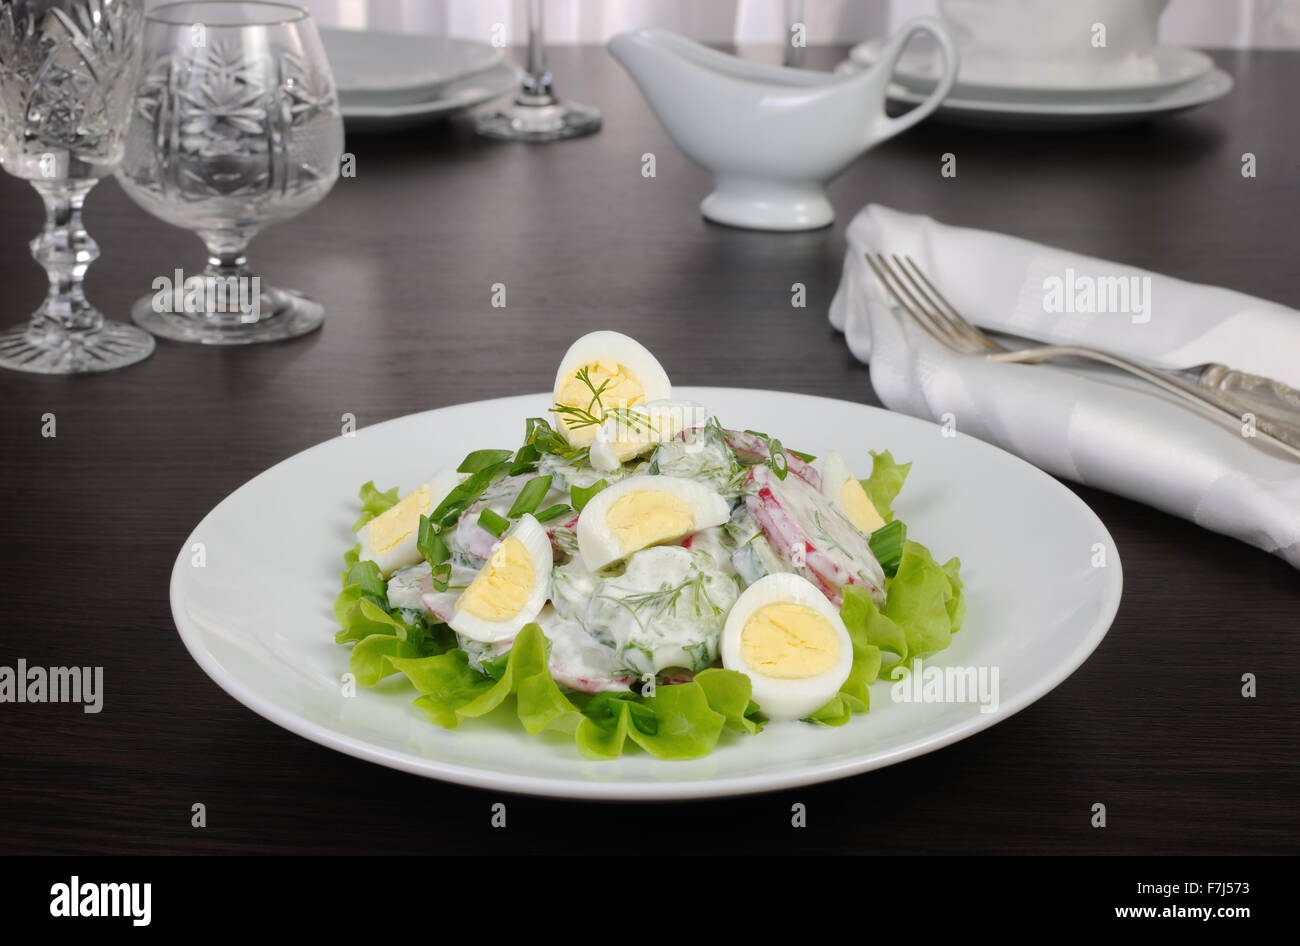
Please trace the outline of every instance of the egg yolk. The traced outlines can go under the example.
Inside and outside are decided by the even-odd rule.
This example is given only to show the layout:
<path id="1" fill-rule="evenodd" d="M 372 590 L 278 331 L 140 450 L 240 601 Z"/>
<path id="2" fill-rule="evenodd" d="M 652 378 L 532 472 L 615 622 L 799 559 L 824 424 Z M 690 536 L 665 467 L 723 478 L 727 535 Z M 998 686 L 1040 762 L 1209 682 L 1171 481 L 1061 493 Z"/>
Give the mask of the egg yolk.
<path id="1" fill-rule="evenodd" d="M 841 488 L 841 500 L 848 517 L 858 529 L 869 534 L 885 525 L 861 484 L 850 476 Z"/>
<path id="2" fill-rule="evenodd" d="M 688 504 L 678 496 L 662 490 L 638 490 L 621 497 L 612 503 L 606 515 L 606 521 L 623 551 L 630 552 L 661 542 L 682 537 L 694 531 L 694 517 Z"/>
<path id="3" fill-rule="evenodd" d="M 497 622 L 509 619 L 523 609 L 530 597 L 534 586 L 534 573 L 532 560 L 525 546 L 517 538 L 507 537 L 498 545 L 485 565 L 458 599 L 457 608 L 486 621 Z"/>
<path id="4" fill-rule="evenodd" d="M 631 370 L 615 361 L 602 361 L 585 365 L 591 386 L 578 377 L 577 370 L 560 386 L 555 398 L 557 404 L 590 410 L 599 417 L 603 408 L 635 406 L 645 402 L 644 388 Z M 557 420 L 560 428 L 570 443 L 576 446 L 588 445 L 596 434 L 596 424 L 571 430 L 562 415 Z M 600 405 L 593 405 L 593 388 L 600 391 Z"/>
<path id="5" fill-rule="evenodd" d="M 429 511 L 431 493 L 428 485 L 424 484 L 403 498 L 398 503 L 370 521 L 369 526 L 370 549 L 373 554 L 386 552 L 410 536 L 418 528 L 419 517 Z"/>
<path id="6" fill-rule="evenodd" d="M 746 622 L 741 632 L 741 656 L 747 667 L 767 677 L 779 679 L 806 679 L 825 673 L 835 665 L 840 655 L 840 641 L 834 627 L 814 609 L 794 603 L 773 603 L 756 610 Z"/>

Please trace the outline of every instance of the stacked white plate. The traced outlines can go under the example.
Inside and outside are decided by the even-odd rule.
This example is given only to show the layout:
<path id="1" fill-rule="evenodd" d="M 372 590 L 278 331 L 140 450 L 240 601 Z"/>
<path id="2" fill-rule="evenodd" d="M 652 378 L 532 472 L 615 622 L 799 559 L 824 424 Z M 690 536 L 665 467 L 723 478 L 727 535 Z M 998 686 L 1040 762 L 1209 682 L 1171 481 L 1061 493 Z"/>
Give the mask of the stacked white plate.
<path id="1" fill-rule="evenodd" d="M 455 37 L 322 28 L 320 32 L 338 91 L 342 113 L 348 130 L 361 132 L 398 130 L 444 118 L 513 90 L 520 80 L 520 71 L 505 58 L 502 51 L 485 43 Z"/>
<path id="2" fill-rule="evenodd" d="M 1010 59 L 968 56 L 963 59 L 956 85 L 934 115 L 939 120 L 972 126 L 1062 130 L 1128 123 L 1186 110 L 1219 99 L 1232 90 L 1232 77 L 1216 67 L 1206 54 L 1193 50 L 1159 45 L 1149 54 L 1117 68 L 1084 71 L 1063 69 L 1049 77 L 1036 70 L 1021 69 Z M 889 91 L 890 101 L 920 104 L 934 88 L 943 72 L 941 53 L 928 37 L 918 37 L 901 55 Z M 855 46 L 837 71 L 854 71 L 875 65 L 886 40 L 874 39 Z"/>

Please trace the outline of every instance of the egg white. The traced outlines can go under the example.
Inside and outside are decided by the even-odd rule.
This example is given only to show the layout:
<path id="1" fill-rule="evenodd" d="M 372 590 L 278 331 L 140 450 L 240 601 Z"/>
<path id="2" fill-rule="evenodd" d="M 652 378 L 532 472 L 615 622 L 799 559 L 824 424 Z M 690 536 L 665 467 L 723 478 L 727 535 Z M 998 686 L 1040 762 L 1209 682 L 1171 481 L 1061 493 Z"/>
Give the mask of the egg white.
<path id="1" fill-rule="evenodd" d="M 724 668 L 747 674 L 752 684 L 752 699 L 767 716 L 775 721 L 801 719 L 815 712 L 834 698 L 851 672 L 853 657 L 851 638 L 837 610 L 817 587 L 802 577 L 784 572 L 762 577 L 746 589 L 731 608 L 722 632 L 721 655 Z M 803 679 L 781 679 L 767 676 L 748 665 L 744 658 L 741 636 L 746 624 L 755 613 L 767 605 L 788 603 L 807 607 L 826 619 L 834 630 L 840 645 L 835 664 L 821 674 Z"/>
<path id="2" fill-rule="evenodd" d="M 554 402 L 559 403 L 563 388 L 579 369 L 605 362 L 613 362 L 625 368 L 641 387 L 642 395 L 638 403 L 669 400 L 672 396 L 671 382 L 663 367 L 651 352 L 630 336 L 607 330 L 601 330 L 582 336 L 573 343 L 561 360 L 556 376 L 553 391 Z M 570 431 L 562 417 L 557 415 L 557 428 L 572 443 L 583 446 L 590 441 L 595 432 L 589 427 Z M 604 407 L 624 407 L 632 405 L 605 402 Z"/>
<path id="3" fill-rule="evenodd" d="M 579 552 L 587 568 L 595 571 L 632 554 L 645 546 L 625 547 L 609 524 L 607 518 L 613 504 L 625 496 L 642 491 L 667 493 L 685 503 L 692 519 L 691 527 L 680 535 L 663 537 L 662 542 L 671 542 L 688 534 L 725 523 L 730 517 L 730 506 L 717 492 L 698 481 L 663 475 L 634 475 L 605 488 L 588 501 L 580 515 L 576 530 Z"/>
<path id="4" fill-rule="evenodd" d="M 484 643 L 494 643 L 513 639 L 525 625 L 535 620 L 550 596 L 553 555 L 551 543 L 545 530 L 532 515 L 525 514 L 502 537 L 501 542 L 513 537 L 522 544 L 530 561 L 533 581 L 529 596 L 518 611 L 498 621 L 487 620 L 462 609 L 461 602 L 463 598 L 458 599 L 448 624 L 459 634 L 469 639 Z M 475 580 L 494 565 L 494 557 L 500 548 L 500 543 L 476 575 Z"/>
<path id="5" fill-rule="evenodd" d="M 682 430 L 702 425 L 708 416 L 707 409 L 695 402 L 680 400 L 651 401 L 626 409 L 636 420 L 617 415 L 608 416 L 598 428 L 590 445 L 589 455 L 591 466 L 603 472 L 615 472 L 626 461 L 650 452 L 655 446 L 678 435 Z"/>

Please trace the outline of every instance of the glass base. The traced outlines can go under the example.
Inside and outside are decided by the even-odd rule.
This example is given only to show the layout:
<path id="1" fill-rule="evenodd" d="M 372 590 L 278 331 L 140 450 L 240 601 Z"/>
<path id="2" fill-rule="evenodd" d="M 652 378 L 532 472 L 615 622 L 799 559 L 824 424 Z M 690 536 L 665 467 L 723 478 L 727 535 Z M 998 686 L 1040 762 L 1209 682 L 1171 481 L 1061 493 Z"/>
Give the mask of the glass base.
<path id="1" fill-rule="evenodd" d="M 92 331 L 70 330 L 48 319 L 38 318 L 30 324 L 0 333 L 0 367 L 33 373 L 61 375 L 100 372 L 128 366 L 146 358 L 154 351 L 155 341 L 150 335 L 132 326 L 105 320 L 99 329 Z"/>
<path id="2" fill-rule="evenodd" d="M 539 97 L 537 102 L 529 102 L 529 97 L 520 95 L 510 105 L 482 113 L 476 117 L 476 129 L 479 134 L 499 139 L 543 142 L 567 139 L 595 133 L 602 127 L 602 117 L 599 111 L 584 105 L 558 100 L 549 96 Z"/>
<path id="3" fill-rule="evenodd" d="M 324 310 L 321 304 L 293 290 L 270 289 L 260 293 L 260 308 L 258 314 L 251 318 L 236 312 L 212 312 L 198 311 L 177 313 L 157 310 L 155 295 L 145 295 L 132 306 L 132 319 L 136 324 L 157 336 L 183 342 L 214 345 L 238 345 L 271 342 L 302 336 L 318 329 L 323 324 Z"/>

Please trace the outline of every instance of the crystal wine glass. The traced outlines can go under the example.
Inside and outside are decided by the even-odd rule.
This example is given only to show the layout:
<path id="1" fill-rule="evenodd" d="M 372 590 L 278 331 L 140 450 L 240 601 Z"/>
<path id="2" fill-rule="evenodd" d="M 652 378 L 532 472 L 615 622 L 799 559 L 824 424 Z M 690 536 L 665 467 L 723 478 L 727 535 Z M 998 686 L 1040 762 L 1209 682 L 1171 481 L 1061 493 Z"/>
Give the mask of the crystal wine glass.
<path id="1" fill-rule="evenodd" d="M 786 30 L 782 60 L 782 65 L 793 68 L 803 68 L 805 46 L 796 46 L 794 42 L 794 31 L 797 26 L 804 23 L 804 0 L 784 0 L 784 15 Z"/>
<path id="2" fill-rule="evenodd" d="M 100 251 L 82 224 L 81 211 L 88 192 L 121 158 L 131 93 L 140 57 L 141 0 L 3 0 L 0 4 L 0 165 L 11 175 L 30 181 L 45 205 L 46 220 L 42 233 L 30 243 L 34 258 L 48 271 L 49 294 L 27 324 L 0 333 L 0 367 L 47 374 L 67 374 L 111 369 L 135 363 L 153 352 L 154 338 L 132 326 L 109 321 L 84 298 L 84 272 Z"/>
<path id="3" fill-rule="evenodd" d="M 321 326 L 323 306 L 293 290 L 265 287 L 244 256 L 248 242 L 265 226 L 297 216 L 320 201 L 338 180 L 344 132 L 335 86 L 317 31 L 308 13 L 297 6 L 271 2 L 185 2 L 150 9 L 144 24 L 144 53 L 118 179 L 129 196 L 151 214 L 178 227 L 194 230 L 207 246 L 208 264 L 200 276 L 162 280 L 162 289 L 138 300 L 131 311 L 134 321 L 155 334 L 177 340 L 213 344 L 244 344 L 296 337 Z"/>
<path id="4" fill-rule="evenodd" d="M 526 69 L 521 89 L 509 105 L 482 113 L 476 118 L 476 128 L 480 134 L 503 139 L 534 141 L 548 141 L 572 138 L 596 132 L 602 127 L 601 112 L 587 106 L 561 100 L 552 93 L 552 77 L 547 64 L 547 55 L 543 33 L 543 0 L 528 0 L 528 41 Z"/>

